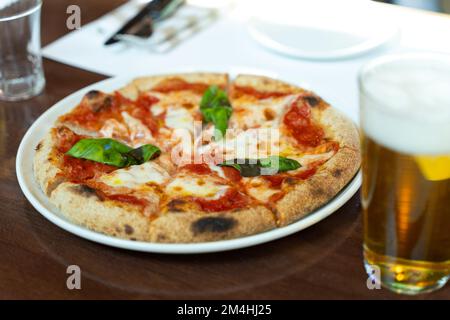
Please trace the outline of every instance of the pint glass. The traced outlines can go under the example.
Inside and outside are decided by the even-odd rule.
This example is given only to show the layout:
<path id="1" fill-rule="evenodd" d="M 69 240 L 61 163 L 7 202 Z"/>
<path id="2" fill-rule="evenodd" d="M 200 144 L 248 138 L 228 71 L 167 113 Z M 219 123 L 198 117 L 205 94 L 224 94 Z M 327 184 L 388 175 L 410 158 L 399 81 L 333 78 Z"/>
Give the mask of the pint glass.
<path id="1" fill-rule="evenodd" d="M 383 286 L 399 293 L 414 294 L 435 290 L 446 284 L 450 274 L 450 56 L 437 54 L 401 54 L 382 57 L 371 62 L 362 69 L 359 77 L 363 164 L 362 202 L 364 226 L 364 254 L 366 268 L 371 275 L 376 267 Z"/>

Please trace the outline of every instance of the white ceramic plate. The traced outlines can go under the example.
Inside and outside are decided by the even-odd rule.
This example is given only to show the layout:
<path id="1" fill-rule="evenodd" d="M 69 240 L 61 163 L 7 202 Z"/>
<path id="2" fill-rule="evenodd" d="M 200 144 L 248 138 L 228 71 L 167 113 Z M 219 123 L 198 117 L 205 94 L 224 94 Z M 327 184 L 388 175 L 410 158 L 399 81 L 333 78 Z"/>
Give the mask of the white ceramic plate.
<path id="1" fill-rule="evenodd" d="M 304 0 L 290 2 L 282 1 L 277 5 L 285 10 L 279 10 L 278 15 L 273 12 L 273 3 L 269 3 L 268 9 L 262 10 L 264 6 L 260 9 L 261 13 L 251 18 L 248 24 L 248 29 L 251 36 L 264 47 L 282 54 L 298 58 L 317 60 L 331 60 L 349 58 L 377 48 L 394 40 L 399 32 L 399 28 L 380 7 L 368 1 L 346 0 L 347 4 L 341 4 L 336 1 L 317 0 L 313 2 Z"/>
<path id="2" fill-rule="evenodd" d="M 89 90 L 95 89 L 109 92 L 124 86 L 134 77 L 128 76 L 108 79 L 94 84 L 80 90 L 63 99 L 50 108 L 38 118 L 28 130 L 23 138 L 19 147 L 16 162 L 16 172 L 21 189 L 26 197 L 34 207 L 38 211 L 46 218 L 66 231 L 92 241 L 115 247 L 138 251 L 164 253 L 183 254 L 202 253 L 223 251 L 247 247 L 263 243 L 284 237 L 306 228 L 325 218 L 338 209 L 355 194 L 361 184 L 361 177 L 358 173 L 353 180 L 329 203 L 302 219 L 285 227 L 250 236 L 229 240 L 189 244 L 162 244 L 127 240 L 105 235 L 72 223 L 63 216 L 56 207 L 49 202 L 46 196 L 41 190 L 34 178 L 32 167 L 32 161 L 35 151 L 35 147 L 53 125 L 58 116 L 66 113 L 76 105 Z"/>

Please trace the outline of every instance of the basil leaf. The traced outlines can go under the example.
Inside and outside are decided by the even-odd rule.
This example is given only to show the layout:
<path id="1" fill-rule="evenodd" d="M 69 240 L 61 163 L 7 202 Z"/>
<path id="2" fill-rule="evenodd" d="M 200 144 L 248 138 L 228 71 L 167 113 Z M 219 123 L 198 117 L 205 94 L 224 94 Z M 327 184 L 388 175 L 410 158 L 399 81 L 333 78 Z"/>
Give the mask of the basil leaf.
<path id="1" fill-rule="evenodd" d="M 217 132 L 216 131 L 215 135 L 216 141 L 225 136 L 226 130 L 228 125 L 228 121 L 231 116 L 232 110 L 231 105 L 225 92 L 216 86 L 210 86 L 205 92 L 200 103 L 200 110 L 202 113 L 204 121 L 213 123 Z"/>
<path id="2" fill-rule="evenodd" d="M 158 147 L 148 144 L 139 147 L 128 152 L 127 154 L 134 158 L 137 162 L 139 164 L 141 164 L 158 156 L 162 153 Z"/>
<path id="3" fill-rule="evenodd" d="M 221 135 L 220 137 L 216 132 L 215 136 L 216 140 L 220 140 L 220 138 L 225 136 L 228 125 L 228 121 L 231 116 L 231 108 L 223 108 L 217 107 L 212 109 L 212 113 L 211 115 L 212 121 L 215 126 L 215 129 L 219 131 Z"/>
<path id="4" fill-rule="evenodd" d="M 204 93 L 200 103 L 200 109 L 207 109 L 216 107 L 221 106 L 228 107 L 226 106 L 231 107 L 231 105 L 229 101 L 226 93 L 217 86 L 213 85 L 208 87 L 208 88 Z M 211 120 L 206 120 L 209 121 Z"/>
<path id="5" fill-rule="evenodd" d="M 228 160 L 218 166 L 227 166 L 232 167 L 240 171 L 241 176 L 246 177 L 251 177 L 263 175 L 273 175 L 278 173 L 297 169 L 301 167 L 301 164 L 296 160 L 278 156 L 270 156 L 269 158 L 257 159 L 259 160 L 251 159 L 242 159 Z"/>
<path id="6" fill-rule="evenodd" d="M 297 161 L 296 160 L 283 157 L 279 156 L 270 156 L 269 158 L 261 159 L 260 160 L 261 167 L 266 168 L 276 169 L 278 173 L 279 172 L 283 172 L 293 170 L 295 170 L 301 167 L 301 164 Z"/>
<path id="7" fill-rule="evenodd" d="M 147 144 L 135 149 L 132 148 L 113 139 L 106 138 L 94 139 L 80 139 L 66 154 L 76 158 L 80 158 L 118 167 L 124 167 L 137 164 L 141 164 L 159 155 L 161 150 L 155 146 Z"/>
<path id="8" fill-rule="evenodd" d="M 227 166 L 232 167 L 239 171 L 240 171 L 241 176 L 246 177 L 252 177 L 261 175 L 261 169 L 257 159 L 238 159 L 236 160 L 228 160 L 221 164 L 218 165 L 221 166 Z"/>

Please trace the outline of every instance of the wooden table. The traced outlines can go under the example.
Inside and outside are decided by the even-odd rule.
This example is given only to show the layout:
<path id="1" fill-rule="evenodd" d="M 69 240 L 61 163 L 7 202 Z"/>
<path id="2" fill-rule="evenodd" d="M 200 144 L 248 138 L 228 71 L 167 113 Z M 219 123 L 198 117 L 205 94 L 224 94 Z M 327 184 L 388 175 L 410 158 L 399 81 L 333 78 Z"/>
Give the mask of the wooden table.
<path id="1" fill-rule="evenodd" d="M 23 195 L 16 180 L 15 167 L 15 158 L 18 146 L 26 130 L 43 111 L 65 96 L 87 85 L 102 80 L 104 76 L 88 72 L 48 60 L 43 60 L 47 84 L 45 90 L 40 96 L 24 102 L 8 103 L 0 102 L 0 151 L 2 163 L 0 167 L 0 201 L 2 205 L 0 217 L 0 298 L 52 298 L 65 299 L 86 298 L 90 299 L 119 298 L 183 298 L 194 299 L 209 298 L 294 299 L 353 299 L 406 298 L 383 290 L 369 290 L 366 286 L 366 276 L 362 262 L 362 233 L 359 196 L 355 196 L 337 212 L 325 220 L 303 231 L 283 239 L 251 248 L 224 253 L 182 256 L 140 253 L 112 248 L 84 240 L 57 227 L 40 215 L 29 203 Z M 89 1 L 59 0 L 44 0 L 42 26 L 43 46 L 68 32 L 65 26 L 66 9 L 69 4 L 78 4 L 82 9 L 82 24 L 97 18 L 123 2 L 118 0 Z M 81 290 L 67 290 L 66 285 L 66 267 L 73 264 L 80 266 L 82 274 Z M 450 285 L 438 292 L 417 298 L 434 299 L 450 299 Z"/>

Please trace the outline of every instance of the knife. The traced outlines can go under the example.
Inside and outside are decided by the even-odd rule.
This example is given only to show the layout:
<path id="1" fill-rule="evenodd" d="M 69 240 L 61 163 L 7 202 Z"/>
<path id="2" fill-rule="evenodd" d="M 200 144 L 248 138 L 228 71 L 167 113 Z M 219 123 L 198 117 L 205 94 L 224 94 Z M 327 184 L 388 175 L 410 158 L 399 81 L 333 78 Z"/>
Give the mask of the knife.
<path id="1" fill-rule="evenodd" d="M 184 3 L 184 0 L 153 0 L 147 4 L 133 17 L 127 22 L 107 40 L 105 41 L 104 45 L 110 45 L 120 41 L 116 36 L 123 34 L 130 34 L 142 37 L 150 37 L 153 32 L 153 23 L 165 19 L 176 11 L 176 9 Z"/>

